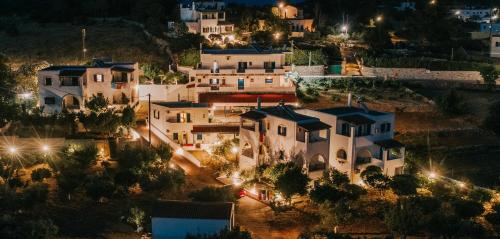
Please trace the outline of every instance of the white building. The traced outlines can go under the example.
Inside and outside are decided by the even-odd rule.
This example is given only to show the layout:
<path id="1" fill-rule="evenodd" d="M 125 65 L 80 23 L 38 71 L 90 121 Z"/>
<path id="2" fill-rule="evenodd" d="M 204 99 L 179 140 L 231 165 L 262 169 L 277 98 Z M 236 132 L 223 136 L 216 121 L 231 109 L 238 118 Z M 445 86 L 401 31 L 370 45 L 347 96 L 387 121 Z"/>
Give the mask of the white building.
<path id="1" fill-rule="evenodd" d="M 275 107 L 252 110 L 241 115 L 240 136 L 240 169 L 247 169 L 264 164 L 276 163 L 282 160 L 296 160 L 295 155 L 300 154 L 305 162 L 304 166 L 310 172 L 314 172 L 311 178 L 319 177 L 324 169 L 333 168 L 347 174 L 352 182 L 359 182 L 361 173 L 367 166 L 374 165 L 380 167 L 385 175 L 392 176 L 403 173 L 405 152 L 404 145 L 394 140 L 394 114 L 381 112 L 350 106 L 319 110 L 300 109 L 294 110 L 291 106 L 280 105 Z"/>
<path id="2" fill-rule="evenodd" d="M 490 43 L 490 57 L 500 58 L 500 36 L 499 34 L 495 34 L 491 36 Z"/>
<path id="3" fill-rule="evenodd" d="M 415 10 L 416 8 L 416 3 L 413 1 L 402 1 L 404 2 L 399 2 L 397 6 L 394 8 L 397 9 L 398 11 Z"/>
<path id="4" fill-rule="evenodd" d="M 272 7 L 271 12 L 277 17 L 288 23 L 290 30 L 290 37 L 296 37 L 298 38 L 303 37 L 306 32 L 315 32 L 314 23 L 314 19 L 304 17 L 303 10 L 296 7 L 288 4 L 280 3 L 277 7 Z M 265 20 L 259 20 L 259 30 L 266 30 L 266 24 Z"/>
<path id="5" fill-rule="evenodd" d="M 230 202 L 213 203 L 201 202 L 175 201 L 159 201 L 153 205 L 152 216 L 151 220 L 152 224 L 152 237 L 155 239 L 184 239 L 189 235 L 211 235 L 216 234 L 225 229 L 232 230 L 235 222 L 234 211 L 234 204 Z"/>
<path id="6" fill-rule="evenodd" d="M 162 134 L 183 147 L 206 148 L 221 139 L 235 139 L 239 131 L 239 127 L 238 122 L 231 123 L 229 122 L 221 122 L 214 117 L 215 111 L 207 105 L 209 104 L 186 102 L 153 102 L 151 105 L 151 120 L 152 130 L 157 134 Z"/>
<path id="7" fill-rule="evenodd" d="M 211 39 L 218 35 L 222 38 L 230 39 L 229 35 L 234 31 L 234 24 L 226 22 L 225 5 L 225 1 L 210 1 L 189 0 L 185 1 L 182 1 L 180 5 L 180 15 L 181 21 L 185 22 L 189 32 L 203 35 L 206 39 Z"/>
<path id="8" fill-rule="evenodd" d="M 471 21 L 481 23 L 488 23 L 490 22 L 493 10 L 489 8 L 478 9 L 472 8 L 464 8 L 462 9 L 454 9 L 450 12 L 456 17 L 464 21 Z"/>
<path id="9" fill-rule="evenodd" d="M 179 91 L 179 99 L 182 100 L 208 104 L 213 107 L 220 108 L 247 107 L 251 106 L 255 107 L 257 102 L 257 98 L 261 98 L 262 105 L 267 106 L 275 105 L 281 101 L 292 104 L 297 103 L 296 90 L 295 83 L 285 74 L 292 69 L 286 62 L 285 57 L 286 52 L 277 50 L 260 49 L 256 47 L 242 49 L 232 49 L 212 50 L 206 49 L 202 50 L 200 57 L 201 61 L 197 68 L 179 67 L 179 71 L 186 73 L 189 78 L 189 82 L 183 90 Z"/>
<path id="10" fill-rule="evenodd" d="M 38 80 L 40 99 L 40 106 L 43 107 L 45 113 L 55 113 L 64 110 L 77 111 L 85 109 L 85 102 L 95 95 L 101 95 L 109 101 L 109 103 L 117 107 L 128 105 L 132 105 L 138 102 L 138 87 L 140 71 L 137 63 L 117 63 L 109 62 L 95 61 L 91 66 L 53 66 L 43 69 L 38 72 Z"/>
<path id="11" fill-rule="evenodd" d="M 308 172 L 312 173 L 311 177 L 320 177 L 328 164 L 330 137 L 330 126 L 317 118 L 297 113 L 293 107 L 287 105 L 281 104 L 275 107 L 263 108 L 258 107 L 256 110 L 252 110 L 240 115 L 241 119 L 240 126 L 240 169 L 244 170 L 264 164 L 270 164 L 287 161 L 292 161 L 304 166 Z"/>

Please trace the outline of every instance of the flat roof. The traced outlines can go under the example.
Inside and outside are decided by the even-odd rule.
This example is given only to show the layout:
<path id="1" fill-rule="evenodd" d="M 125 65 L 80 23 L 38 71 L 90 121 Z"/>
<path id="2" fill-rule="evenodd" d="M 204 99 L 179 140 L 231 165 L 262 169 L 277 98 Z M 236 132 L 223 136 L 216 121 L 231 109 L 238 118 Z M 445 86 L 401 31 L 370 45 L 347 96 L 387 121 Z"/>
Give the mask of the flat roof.
<path id="1" fill-rule="evenodd" d="M 233 214 L 234 204 L 231 202 L 202 202 L 180 201 L 158 201 L 153 204 L 152 217 L 155 218 L 172 218 L 195 219 L 203 219 L 226 220 L 230 220 Z"/>
<path id="2" fill-rule="evenodd" d="M 315 131 L 327 129 L 331 128 L 331 126 L 321 121 L 310 121 L 308 122 L 298 123 L 298 126 L 305 129 L 307 131 Z"/>
<path id="3" fill-rule="evenodd" d="M 375 144 L 387 149 L 394 148 L 399 148 L 404 147 L 404 144 L 396 140 L 392 139 L 387 139 L 389 140 L 383 140 L 374 142 Z"/>
<path id="4" fill-rule="evenodd" d="M 266 114 L 281 118 L 292 121 L 296 122 L 309 120 L 318 119 L 313 117 L 297 113 L 295 111 L 294 107 L 293 107 L 289 105 L 278 105 L 278 106 L 266 108 L 261 109 L 261 111 L 265 112 Z"/>
<path id="5" fill-rule="evenodd" d="M 355 115 L 350 115 L 344 116 L 337 118 L 340 120 L 342 120 L 355 125 L 372 124 L 376 122 L 362 115 L 358 114 L 353 114 Z"/>
<path id="6" fill-rule="evenodd" d="M 289 51 L 285 50 L 279 49 L 271 49 L 261 48 L 255 45 L 250 45 L 249 47 L 245 48 L 241 48 L 221 49 L 202 49 L 202 54 L 226 54 L 224 55 L 241 54 L 281 54 Z"/>
<path id="7" fill-rule="evenodd" d="M 208 104 L 204 103 L 196 103 L 188 101 L 180 101 L 178 102 L 152 102 L 153 104 L 162 106 L 170 108 L 207 108 L 209 107 Z"/>
<path id="8" fill-rule="evenodd" d="M 246 112 L 242 114 L 240 114 L 240 117 L 248 119 L 257 120 L 259 120 L 264 118 L 267 116 L 263 113 L 255 110 L 251 110 L 251 111 Z"/>

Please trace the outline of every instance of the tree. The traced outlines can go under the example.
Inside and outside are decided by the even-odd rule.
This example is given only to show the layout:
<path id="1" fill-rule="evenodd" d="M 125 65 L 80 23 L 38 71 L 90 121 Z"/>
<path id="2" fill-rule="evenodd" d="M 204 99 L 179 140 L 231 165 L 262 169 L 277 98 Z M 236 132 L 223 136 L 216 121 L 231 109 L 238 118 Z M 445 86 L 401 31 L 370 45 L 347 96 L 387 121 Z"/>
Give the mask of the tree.
<path id="1" fill-rule="evenodd" d="M 39 168 L 32 171 L 31 177 L 33 181 L 41 182 L 42 181 L 46 178 L 50 178 L 52 175 L 50 170 L 46 168 Z"/>
<path id="2" fill-rule="evenodd" d="M 346 174 L 334 169 L 330 171 L 329 170 L 329 175 L 328 179 L 330 180 L 330 183 L 337 187 L 340 187 L 349 183 L 350 182 L 349 178 Z"/>
<path id="3" fill-rule="evenodd" d="M 334 231 L 338 231 L 336 229 L 339 225 L 344 224 L 354 219 L 357 213 L 357 211 L 351 206 L 349 201 L 344 200 L 334 203 L 326 202 L 320 205 L 319 211 L 320 217 L 320 221 L 322 226 L 328 228 L 334 228 Z"/>
<path id="4" fill-rule="evenodd" d="M 301 167 L 295 165 L 294 167 L 286 169 L 283 174 L 278 177 L 274 185 L 277 190 L 282 193 L 283 197 L 289 202 L 291 203 L 291 199 L 295 194 L 304 195 L 307 191 L 307 186 L 309 179 L 307 175 L 303 173 Z"/>
<path id="5" fill-rule="evenodd" d="M 136 123 L 136 117 L 134 109 L 127 105 L 128 106 L 124 108 L 122 113 L 121 122 L 127 129 L 128 130 L 130 130 L 130 128 L 134 127 Z"/>
<path id="6" fill-rule="evenodd" d="M 470 200 L 465 200 L 459 199 L 452 202 L 452 203 L 455 213 L 455 214 L 464 219 L 468 219 L 472 217 L 478 216 L 484 212 L 484 208 L 482 204 L 478 202 Z"/>
<path id="7" fill-rule="evenodd" d="M 17 114 L 18 114 L 17 107 L 15 103 L 15 95 L 14 91 L 16 88 L 16 83 L 14 75 L 7 63 L 8 60 L 6 56 L 0 54 L 0 110 L 0 128 L 4 127 L 8 122 L 16 118 Z"/>
<path id="8" fill-rule="evenodd" d="M 391 207 L 386 211 L 384 221 L 387 226 L 390 230 L 399 234 L 401 238 L 405 239 L 409 235 L 418 231 L 420 228 L 423 221 L 423 215 L 421 211 L 417 208 L 415 204 L 411 203 L 410 200 L 404 198 L 400 198 L 395 205 Z"/>
<path id="9" fill-rule="evenodd" d="M 87 145 L 80 149 L 74 150 L 72 153 L 68 153 L 70 160 L 73 160 L 78 163 L 85 169 L 92 166 L 96 164 L 98 154 L 98 150 L 96 146 L 94 145 Z"/>
<path id="10" fill-rule="evenodd" d="M 496 85 L 496 80 L 498 77 L 498 73 L 493 65 L 487 65 L 489 66 L 485 66 L 480 69 L 480 73 L 483 78 L 484 83 L 487 84 L 490 89 L 494 89 Z"/>
<path id="11" fill-rule="evenodd" d="M 373 51 L 378 53 L 384 50 L 385 49 L 391 48 L 392 46 L 391 38 L 387 29 L 381 26 L 377 26 L 379 27 L 371 28 L 366 28 L 363 33 L 363 38 L 364 42 L 368 44 L 369 48 Z"/>
<path id="12" fill-rule="evenodd" d="M 252 239 L 251 235 L 248 231 L 244 230 L 240 230 L 242 229 L 238 226 L 235 226 L 232 230 L 224 229 L 220 231 L 220 232 L 213 235 L 188 235 L 187 234 L 186 239 Z"/>
<path id="13" fill-rule="evenodd" d="M 364 182 L 366 183 L 371 187 L 377 189 L 381 192 L 389 187 L 390 179 L 386 176 L 382 174 L 382 170 L 380 167 L 371 165 L 373 166 L 368 166 L 360 175 Z"/>
<path id="14" fill-rule="evenodd" d="M 484 189 L 480 188 L 475 188 L 469 192 L 468 198 L 471 200 L 483 203 L 490 201 L 492 198 L 492 194 L 488 191 Z"/>
<path id="15" fill-rule="evenodd" d="M 68 159 L 61 160 L 62 164 L 58 165 L 59 170 L 59 174 L 57 174 L 56 179 L 59 191 L 62 195 L 66 196 L 68 200 L 71 200 L 71 194 L 82 185 L 82 180 L 85 176 L 84 170 L 78 162 L 70 158 Z"/>
<path id="16" fill-rule="evenodd" d="M 411 175 L 397 175 L 392 178 L 392 180 L 389 184 L 392 190 L 399 196 L 406 196 L 413 195 L 417 193 L 417 189 L 419 185 L 418 179 L 415 176 Z"/>
<path id="17" fill-rule="evenodd" d="M 39 183 L 35 183 L 24 189 L 22 196 L 23 205 L 26 207 L 32 207 L 46 202 L 49 190 L 48 191 L 48 186 L 47 184 Z"/>
<path id="18" fill-rule="evenodd" d="M 440 109 L 445 115 L 452 116 L 459 115 L 465 112 L 465 109 L 466 105 L 465 105 L 463 97 L 454 89 L 448 91 L 438 98 L 437 103 L 437 104 Z"/>
<path id="19" fill-rule="evenodd" d="M 156 151 L 158 155 L 163 161 L 168 162 L 169 162 L 173 154 L 172 153 L 172 148 L 170 146 L 163 144 L 161 144 L 156 150 Z"/>
<path id="20" fill-rule="evenodd" d="M 145 212 L 141 209 L 138 207 L 134 207 L 130 209 L 130 213 L 128 219 L 127 217 L 127 222 L 131 223 L 132 224 L 136 227 L 136 232 L 139 233 L 143 230 L 143 225 L 145 217 Z"/>
<path id="21" fill-rule="evenodd" d="M 492 208 L 493 212 L 491 212 L 486 215 L 485 214 L 485 219 L 496 228 L 500 228 L 500 203 L 497 203 L 492 206 Z"/>
<path id="22" fill-rule="evenodd" d="M 87 177 L 87 181 L 85 185 L 86 194 L 92 199 L 96 201 L 98 201 L 102 199 L 103 198 L 110 198 L 113 194 L 115 190 L 115 186 L 112 180 L 111 181 L 108 177 L 96 175 L 89 175 L 91 176 Z"/>
<path id="23" fill-rule="evenodd" d="M 52 238 L 56 236 L 58 232 L 58 227 L 49 219 L 40 219 L 38 220 L 31 220 L 27 222 L 26 223 L 23 227 L 26 238 L 40 239 L 47 238 Z"/>
<path id="24" fill-rule="evenodd" d="M 184 66 L 196 67 L 200 61 L 199 50 L 195 49 L 190 49 L 182 52 L 179 56 L 179 65 Z"/>
<path id="25" fill-rule="evenodd" d="M 85 106 L 90 110 L 93 112 L 98 113 L 104 112 L 107 108 L 109 104 L 109 102 L 103 95 L 99 94 L 100 95 L 94 95 L 89 99 L 91 100 L 86 101 Z"/>
<path id="26" fill-rule="evenodd" d="M 342 199 L 346 197 L 346 192 L 342 191 L 331 185 L 327 184 L 323 184 L 323 185 L 316 186 L 315 188 L 311 190 L 309 195 L 312 201 L 318 204 L 328 201 L 332 203 L 335 203 Z"/>
<path id="27" fill-rule="evenodd" d="M 234 202 L 236 201 L 236 197 L 231 187 L 205 187 L 201 189 L 194 191 L 189 194 L 189 199 L 190 197 L 193 201 L 210 202 Z"/>
<path id="28" fill-rule="evenodd" d="M 496 101 L 490 106 L 489 110 L 489 114 L 486 118 L 483 123 L 483 127 L 492 131 L 497 135 L 500 135 L 500 101 Z"/>

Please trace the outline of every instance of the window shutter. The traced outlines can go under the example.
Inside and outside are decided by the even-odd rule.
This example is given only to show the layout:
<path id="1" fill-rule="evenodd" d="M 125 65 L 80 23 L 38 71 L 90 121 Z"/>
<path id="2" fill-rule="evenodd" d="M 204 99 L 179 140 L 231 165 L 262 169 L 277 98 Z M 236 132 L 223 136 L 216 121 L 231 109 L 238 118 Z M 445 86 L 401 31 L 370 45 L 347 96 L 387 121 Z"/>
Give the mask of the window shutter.
<path id="1" fill-rule="evenodd" d="M 283 136 L 284 136 L 288 135 L 286 134 L 287 132 L 287 128 L 286 127 L 282 127 L 283 132 Z"/>
<path id="2" fill-rule="evenodd" d="M 278 126 L 278 134 L 281 134 L 281 126 Z"/>
<path id="3" fill-rule="evenodd" d="M 94 82 L 97 82 L 97 74 L 94 74 Z"/>
<path id="4" fill-rule="evenodd" d="M 177 123 L 181 122 L 180 121 L 180 117 L 181 119 L 180 114 L 181 113 L 177 113 L 176 117 L 177 115 Z"/>
<path id="5" fill-rule="evenodd" d="M 190 113 L 187 113 L 187 122 L 191 122 L 191 120 Z"/>

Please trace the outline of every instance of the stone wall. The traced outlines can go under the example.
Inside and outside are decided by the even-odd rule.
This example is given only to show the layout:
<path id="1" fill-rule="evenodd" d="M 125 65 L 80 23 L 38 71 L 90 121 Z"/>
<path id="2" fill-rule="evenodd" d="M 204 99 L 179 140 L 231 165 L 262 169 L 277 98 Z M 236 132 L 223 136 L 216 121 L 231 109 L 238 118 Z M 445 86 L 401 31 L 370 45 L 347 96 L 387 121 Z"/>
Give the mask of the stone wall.
<path id="1" fill-rule="evenodd" d="M 380 77 L 380 78 L 400 80 L 426 80 L 449 81 L 457 81 L 465 83 L 474 84 L 482 83 L 482 77 L 478 71 L 431 71 L 424 68 L 379 68 L 363 67 L 362 72 L 363 76 Z"/>
<path id="2" fill-rule="evenodd" d="M 294 66 L 292 70 L 292 71 L 296 71 L 299 75 L 300 76 L 321 76 L 325 75 L 325 67 L 322 65 L 314 65 L 312 66 Z"/>

